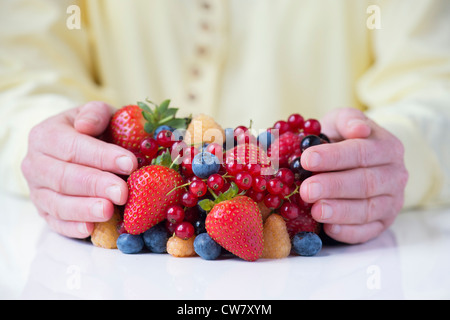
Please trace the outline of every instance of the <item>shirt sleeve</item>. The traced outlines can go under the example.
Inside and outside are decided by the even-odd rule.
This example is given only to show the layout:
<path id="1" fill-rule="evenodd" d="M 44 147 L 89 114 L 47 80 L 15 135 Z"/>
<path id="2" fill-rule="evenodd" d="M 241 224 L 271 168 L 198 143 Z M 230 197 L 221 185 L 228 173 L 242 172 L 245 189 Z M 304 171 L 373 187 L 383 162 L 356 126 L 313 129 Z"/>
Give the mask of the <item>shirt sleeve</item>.
<path id="1" fill-rule="evenodd" d="M 359 97 L 368 108 L 368 116 L 397 136 L 405 145 L 405 163 L 410 176 L 405 193 L 405 207 L 409 207 L 433 204 L 450 204 L 450 46 L 450 2 L 446 0 L 422 0 L 418 1 L 398 0 L 380 2 L 379 10 L 381 20 L 380 29 L 371 30 L 374 59 L 373 65 L 361 78 L 357 87 Z"/>
<path id="2" fill-rule="evenodd" d="M 2 0 L 0 4 L 0 175 L 2 179 L 0 190 L 23 195 L 28 195 L 28 187 L 20 169 L 20 164 L 26 153 L 29 132 L 32 127 L 47 118 L 89 100 L 105 100 L 101 89 L 95 80 L 87 30 L 87 26 L 81 19 L 79 28 L 69 28 L 67 22 L 73 12 L 68 10 L 69 6 L 78 2 L 55 0 Z"/>

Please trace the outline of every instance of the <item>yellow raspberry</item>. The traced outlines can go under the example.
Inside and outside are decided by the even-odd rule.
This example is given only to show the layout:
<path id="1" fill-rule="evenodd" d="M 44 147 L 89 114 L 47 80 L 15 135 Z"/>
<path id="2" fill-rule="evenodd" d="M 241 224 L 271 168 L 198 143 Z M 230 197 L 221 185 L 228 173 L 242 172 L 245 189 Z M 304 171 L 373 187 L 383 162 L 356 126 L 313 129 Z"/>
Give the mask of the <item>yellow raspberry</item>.
<path id="1" fill-rule="evenodd" d="M 291 251 L 291 243 L 287 229 L 286 224 L 284 220 L 280 215 L 276 214 L 272 214 L 266 219 L 263 230 L 264 242 L 264 247 L 263 251 L 262 258 L 273 259 L 278 259 L 288 257 Z"/>
<path id="2" fill-rule="evenodd" d="M 267 207 L 264 203 L 264 201 L 260 201 L 262 202 L 258 202 L 257 204 L 262 215 L 263 221 L 267 221 L 266 220 L 271 213 L 273 211 Z"/>
<path id="3" fill-rule="evenodd" d="M 225 142 L 225 133 L 223 128 L 211 117 L 207 115 L 203 114 L 199 114 L 193 118 L 188 127 L 186 131 L 186 135 L 184 141 L 188 144 L 192 144 L 196 146 L 202 145 L 204 143 L 211 143 L 215 142 L 221 145 Z"/>
<path id="4" fill-rule="evenodd" d="M 176 257 L 190 257 L 195 255 L 196 254 L 194 248 L 194 242 L 195 236 L 192 237 L 186 240 L 180 238 L 175 235 L 174 235 L 168 240 L 167 245 L 167 252 L 173 256 Z"/>
<path id="5" fill-rule="evenodd" d="M 119 236 L 118 226 L 122 220 L 122 218 L 118 208 L 115 208 L 114 214 L 108 221 L 102 222 L 98 222 L 94 224 L 94 229 L 91 235 L 91 241 L 95 246 L 104 248 L 109 249 L 117 249 L 116 241 Z"/>

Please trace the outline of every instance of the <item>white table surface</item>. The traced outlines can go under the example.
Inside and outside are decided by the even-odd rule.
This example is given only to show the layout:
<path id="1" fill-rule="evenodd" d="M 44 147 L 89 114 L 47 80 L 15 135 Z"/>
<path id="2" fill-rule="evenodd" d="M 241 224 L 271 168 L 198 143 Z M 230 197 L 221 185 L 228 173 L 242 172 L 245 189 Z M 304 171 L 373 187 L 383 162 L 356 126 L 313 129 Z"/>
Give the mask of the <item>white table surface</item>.
<path id="1" fill-rule="evenodd" d="M 150 254 L 126 255 L 116 250 L 108 250 L 94 247 L 90 242 L 65 238 L 49 230 L 30 202 L 21 198 L 0 194 L 0 299 L 7 299 L 290 299 L 450 299 L 450 209 L 439 209 L 419 210 L 401 213 L 392 227 L 376 239 L 361 245 L 326 246 L 316 257 L 291 256 L 280 260 L 261 260 L 251 263 L 232 257 L 214 261 L 206 261 L 198 257 L 188 258 L 174 258 L 167 254 Z"/>

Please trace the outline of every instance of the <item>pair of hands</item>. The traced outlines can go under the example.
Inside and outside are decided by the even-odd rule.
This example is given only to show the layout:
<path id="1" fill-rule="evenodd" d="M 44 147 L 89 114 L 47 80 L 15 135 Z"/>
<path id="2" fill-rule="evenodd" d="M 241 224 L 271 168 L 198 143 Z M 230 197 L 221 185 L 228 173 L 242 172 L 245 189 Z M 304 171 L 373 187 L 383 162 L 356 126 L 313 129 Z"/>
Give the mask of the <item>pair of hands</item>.
<path id="1" fill-rule="evenodd" d="M 114 109 L 102 102 L 90 102 L 80 107 L 64 112 L 41 123 L 31 130 L 27 155 L 22 163 L 22 170 L 30 188 L 30 196 L 39 213 L 53 230 L 68 237 L 83 238 L 89 236 L 94 227 L 94 222 L 106 221 L 113 215 L 114 205 L 125 205 L 128 195 L 128 189 L 125 181 L 115 174 L 128 175 L 137 168 L 137 160 L 132 153 L 118 146 L 96 139 L 107 127 Z M 350 243 L 360 243 L 374 238 L 391 225 L 403 205 L 403 196 L 408 176 L 403 159 L 403 146 L 398 139 L 369 119 L 361 112 L 355 109 L 337 109 L 322 118 L 322 131 L 337 143 L 319 145 L 307 149 L 302 156 L 302 166 L 309 171 L 319 172 L 303 182 L 300 191 L 301 197 L 308 202 L 314 202 L 312 213 L 313 218 L 324 223 L 324 230 L 331 237 L 339 241 Z"/>

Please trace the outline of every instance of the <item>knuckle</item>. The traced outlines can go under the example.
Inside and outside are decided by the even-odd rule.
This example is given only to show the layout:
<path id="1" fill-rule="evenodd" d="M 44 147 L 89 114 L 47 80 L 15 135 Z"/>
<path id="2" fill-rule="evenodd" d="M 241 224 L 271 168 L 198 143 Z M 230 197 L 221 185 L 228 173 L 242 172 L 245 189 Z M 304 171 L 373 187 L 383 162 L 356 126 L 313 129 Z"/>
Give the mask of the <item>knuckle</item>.
<path id="1" fill-rule="evenodd" d="M 377 181 L 376 177 L 370 169 L 365 168 L 363 169 L 362 170 L 363 177 L 362 181 L 363 183 L 361 190 L 363 190 L 363 194 L 365 198 L 368 198 L 375 194 L 376 190 Z"/>
<path id="2" fill-rule="evenodd" d="M 363 168 L 367 168 L 368 166 L 368 160 L 367 147 L 363 140 L 358 140 L 356 144 L 356 152 L 358 164 Z"/>
<path id="3" fill-rule="evenodd" d="M 365 214 L 363 217 L 362 223 L 365 224 L 369 223 L 369 222 L 373 221 L 375 214 L 376 209 L 377 211 L 377 207 L 376 200 L 373 198 L 369 198 L 366 202 L 366 209 Z"/>
<path id="4" fill-rule="evenodd" d="M 82 176 L 82 184 L 84 191 L 85 194 L 89 196 L 96 196 L 97 194 L 98 180 L 97 175 L 92 173 L 89 173 Z"/>

